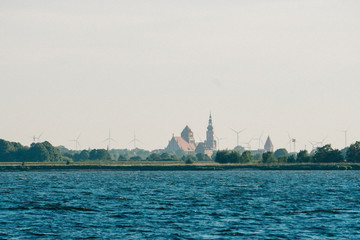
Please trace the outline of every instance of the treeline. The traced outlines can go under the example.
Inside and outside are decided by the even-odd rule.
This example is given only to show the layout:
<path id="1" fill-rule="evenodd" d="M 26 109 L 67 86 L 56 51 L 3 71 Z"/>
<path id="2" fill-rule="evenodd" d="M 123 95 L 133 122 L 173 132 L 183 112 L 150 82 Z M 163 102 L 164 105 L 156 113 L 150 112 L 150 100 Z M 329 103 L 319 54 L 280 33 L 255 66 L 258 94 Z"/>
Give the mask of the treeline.
<path id="1" fill-rule="evenodd" d="M 84 150 L 80 152 L 76 152 L 66 151 L 62 153 L 60 150 L 64 151 L 64 148 L 58 148 L 53 146 L 47 141 L 40 143 L 32 143 L 30 147 L 24 146 L 19 143 L 6 141 L 7 140 L 0 139 L 0 162 L 54 162 L 65 161 L 69 162 L 74 161 L 99 160 L 110 160 L 111 158 L 109 154 L 106 150 L 102 149 L 94 149 L 90 151 Z"/>
<path id="2" fill-rule="evenodd" d="M 311 155 L 307 150 L 302 150 L 296 154 L 289 154 L 286 149 L 279 149 L 274 152 L 265 152 L 260 155 L 253 156 L 250 151 L 245 151 L 241 154 L 237 151 L 232 151 L 226 150 L 218 151 L 214 160 L 219 163 L 264 163 L 268 164 L 273 163 L 338 163 L 343 162 L 360 163 L 360 142 L 356 142 L 349 147 L 343 151 L 337 149 L 333 149 L 330 145 L 326 145 L 322 147 L 318 147 Z"/>
<path id="3" fill-rule="evenodd" d="M 146 150 L 140 149 L 126 150 L 128 149 L 115 149 L 108 151 L 104 149 L 97 149 L 77 151 L 71 150 L 64 147 L 54 147 L 47 141 L 40 143 L 32 143 L 30 147 L 21 145 L 20 143 L 12 142 L 0 139 L 0 162 L 50 162 L 65 161 L 69 162 L 74 161 L 112 160 L 115 161 L 183 161 L 187 163 L 191 163 L 201 161 L 215 161 L 219 163 L 264 163 L 268 164 L 273 163 L 334 163 L 346 162 L 360 163 L 360 142 L 353 143 L 347 148 L 342 150 L 334 149 L 329 144 L 318 148 L 310 154 L 307 150 L 302 150 L 296 154 L 288 153 L 286 149 L 279 149 L 274 152 L 256 153 L 248 151 L 235 151 L 223 150 L 215 152 L 212 157 L 200 153 L 187 154 L 183 151 L 174 153 L 168 153 L 161 150 L 155 150 L 151 152 Z"/>
<path id="4" fill-rule="evenodd" d="M 62 160 L 62 156 L 59 150 L 51 145 L 50 143 L 46 141 L 42 143 L 33 143 L 30 147 L 24 146 L 19 143 L 11 142 L 0 139 L 0 161 L 3 162 L 49 162 L 53 161 L 53 162 Z"/>

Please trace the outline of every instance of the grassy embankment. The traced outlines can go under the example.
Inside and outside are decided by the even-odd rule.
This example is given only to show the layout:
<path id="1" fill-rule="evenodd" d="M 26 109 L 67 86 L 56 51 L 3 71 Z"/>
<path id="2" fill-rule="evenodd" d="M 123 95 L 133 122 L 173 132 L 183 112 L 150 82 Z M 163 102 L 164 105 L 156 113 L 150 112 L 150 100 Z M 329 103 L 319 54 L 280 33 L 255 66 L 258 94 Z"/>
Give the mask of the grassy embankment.
<path id="1" fill-rule="evenodd" d="M 360 164 L 354 163 L 296 163 L 288 164 L 290 163 L 276 164 L 221 164 L 214 162 L 197 162 L 190 164 L 186 164 L 182 161 L 125 161 L 121 162 L 115 161 L 89 161 L 85 162 L 73 162 L 68 164 L 65 162 L 25 162 L 24 164 L 21 162 L 0 162 L 0 171 L 26 171 L 49 170 L 112 170 L 135 171 L 154 171 L 169 170 L 173 171 L 176 170 L 224 170 L 245 169 L 264 170 L 360 170 Z"/>

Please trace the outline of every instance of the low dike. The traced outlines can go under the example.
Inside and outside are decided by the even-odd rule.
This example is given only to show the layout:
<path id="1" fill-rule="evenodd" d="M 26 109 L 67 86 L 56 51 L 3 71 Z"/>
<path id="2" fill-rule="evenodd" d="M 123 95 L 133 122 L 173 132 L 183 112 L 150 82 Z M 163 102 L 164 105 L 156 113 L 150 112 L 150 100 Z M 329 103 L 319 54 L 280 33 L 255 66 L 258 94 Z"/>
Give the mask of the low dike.
<path id="1" fill-rule="evenodd" d="M 0 171 L 4 172 L 5 171 L 213 171 L 236 170 L 360 170 L 360 164 L 337 163 L 319 164 L 274 164 L 270 165 L 260 164 L 186 164 L 135 164 L 131 165 L 119 164 L 85 164 L 87 163 L 79 164 L 51 164 L 47 163 L 45 164 L 37 163 L 13 164 L 0 163 Z"/>

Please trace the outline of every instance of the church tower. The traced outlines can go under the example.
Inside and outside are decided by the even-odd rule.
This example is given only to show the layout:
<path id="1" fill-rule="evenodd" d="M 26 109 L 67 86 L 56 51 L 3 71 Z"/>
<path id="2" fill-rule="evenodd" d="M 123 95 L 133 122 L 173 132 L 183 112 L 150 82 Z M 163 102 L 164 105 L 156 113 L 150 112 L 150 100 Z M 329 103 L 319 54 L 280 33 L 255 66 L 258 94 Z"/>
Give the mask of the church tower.
<path id="1" fill-rule="evenodd" d="M 216 143 L 214 139 L 214 131 L 212 123 L 212 119 L 211 112 L 209 118 L 209 123 L 207 128 L 206 139 L 206 146 L 208 149 L 215 150 L 216 148 Z"/>
<path id="2" fill-rule="evenodd" d="M 187 126 L 186 126 L 183 131 L 182 130 L 181 136 L 185 141 L 191 144 L 194 144 L 195 146 L 195 138 L 194 138 L 192 130 Z"/>

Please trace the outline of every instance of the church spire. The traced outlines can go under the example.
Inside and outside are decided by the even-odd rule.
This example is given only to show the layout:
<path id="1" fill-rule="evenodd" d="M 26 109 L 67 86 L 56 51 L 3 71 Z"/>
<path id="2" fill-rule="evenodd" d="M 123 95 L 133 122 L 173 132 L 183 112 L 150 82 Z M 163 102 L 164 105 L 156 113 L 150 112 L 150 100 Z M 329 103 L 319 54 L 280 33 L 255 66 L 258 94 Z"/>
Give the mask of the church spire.
<path id="1" fill-rule="evenodd" d="M 209 123 L 207 129 L 207 133 L 206 144 L 208 148 L 212 150 L 215 149 L 216 149 L 216 143 L 214 139 L 214 132 L 212 122 L 212 118 L 211 113 L 210 111 L 209 119 Z"/>

